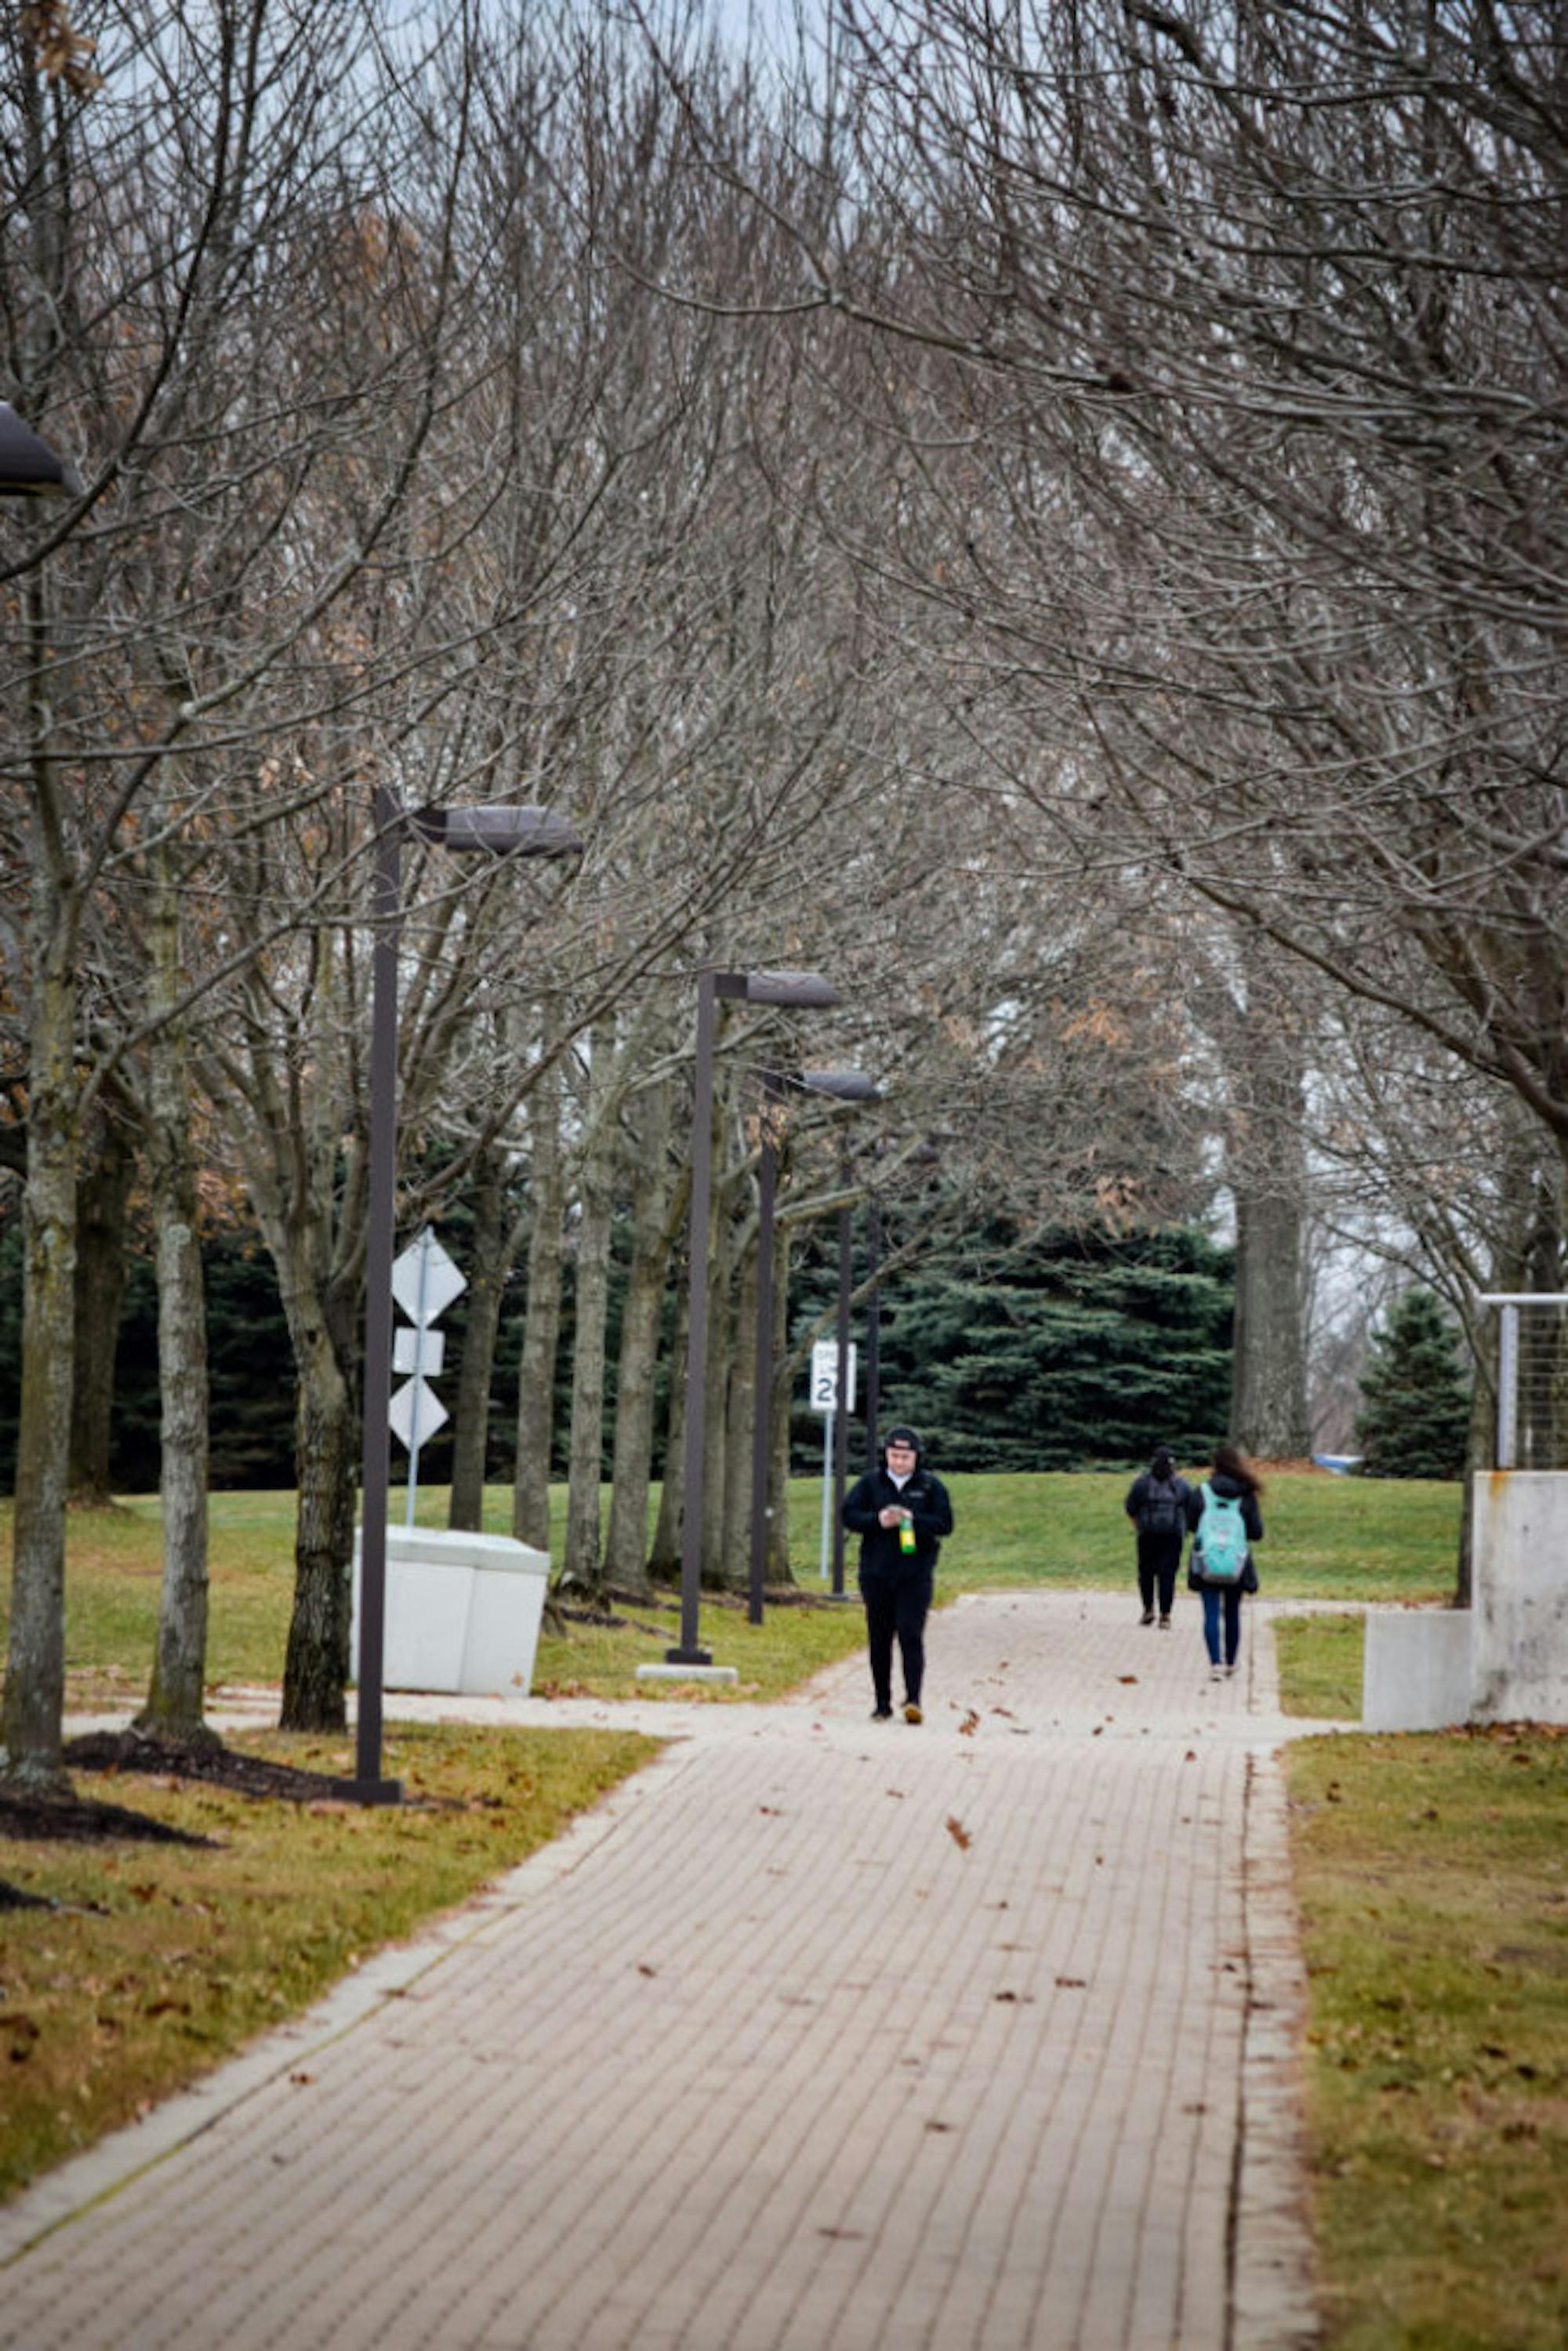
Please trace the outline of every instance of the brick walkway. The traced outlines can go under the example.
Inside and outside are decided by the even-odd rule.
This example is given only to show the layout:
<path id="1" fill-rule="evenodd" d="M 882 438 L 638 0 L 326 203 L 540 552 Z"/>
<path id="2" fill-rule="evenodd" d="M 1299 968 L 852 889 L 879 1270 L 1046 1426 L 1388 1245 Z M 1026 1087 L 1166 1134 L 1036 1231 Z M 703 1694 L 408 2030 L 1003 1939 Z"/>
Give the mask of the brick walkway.
<path id="1" fill-rule="evenodd" d="M 804 1697 L 776 1707 L 444 1706 L 521 1719 L 648 1719 L 685 1730 L 653 1766 L 434 1936 L 368 1967 L 308 2017 L 0 2213 L 0 2346 L 73 2351 L 1287 2351 L 1313 2339 L 1309 2255 L 1300 2215 L 1293 2061 L 1300 1987 L 1274 1750 L 1298 1725 L 1278 1718 L 1267 1613 L 1254 1605 L 1237 1677 L 1210 1684 L 1190 1601 L 1168 1635 L 1140 1628 L 1124 1596 L 1052 1593 L 971 1598 L 933 1619 L 926 1725 L 872 1725 L 863 1657 L 831 1671 Z"/>

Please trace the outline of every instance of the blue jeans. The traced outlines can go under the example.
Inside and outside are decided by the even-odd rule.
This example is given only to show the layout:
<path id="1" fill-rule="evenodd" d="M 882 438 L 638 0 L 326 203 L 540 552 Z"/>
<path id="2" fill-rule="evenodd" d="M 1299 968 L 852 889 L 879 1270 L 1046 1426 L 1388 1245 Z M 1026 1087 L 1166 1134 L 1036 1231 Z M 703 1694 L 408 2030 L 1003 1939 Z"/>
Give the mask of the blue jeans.
<path id="1" fill-rule="evenodd" d="M 1202 1585 L 1198 1591 L 1203 1608 L 1205 1641 L 1211 1665 L 1234 1665 L 1239 1651 L 1241 1592 L 1237 1586 L 1218 1587 Z M 1223 1657 L 1221 1652 L 1221 1625 L 1223 1615 Z"/>

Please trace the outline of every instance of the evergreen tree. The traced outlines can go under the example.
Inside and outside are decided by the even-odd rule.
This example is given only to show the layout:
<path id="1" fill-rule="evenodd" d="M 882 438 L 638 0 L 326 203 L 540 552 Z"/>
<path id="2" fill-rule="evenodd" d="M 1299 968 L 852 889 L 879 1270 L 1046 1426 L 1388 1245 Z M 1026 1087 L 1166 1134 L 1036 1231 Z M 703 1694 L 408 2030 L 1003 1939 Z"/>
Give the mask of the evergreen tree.
<path id="1" fill-rule="evenodd" d="M 1203 1458 L 1226 1428 L 1230 1374 L 1231 1259 L 1197 1230 L 1030 1234 L 999 1218 L 898 1275 L 883 1298 L 881 1425 L 905 1418 L 919 1429 L 946 1469 L 964 1471 L 1072 1469 L 1142 1464 L 1158 1441 L 1185 1459 Z M 790 1301 L 795 1327 L 817 1314 L 831 1294 L 829 1260 L 825 1250 L 803 1264 Z M 794 1423 L 799 1469 L 821 1461 L 821 1427 L 803 1414 Z M 852 1423 L 852 1454 L 861 1438 L 858 1421 Z"/>
<path id="2" fill-rule="evenodd" d="M 1355 1424 L 1364 1475 L 1397 1478 L 1458 1479 L 1464 1470 L 1469 1413 L 1469 1385 L 1457 1355 L 1457 1336 L 1446 1319 L 1438 1299 L 1428 1290 L 1412 1288 L 1394 1304 L 1384 1329 L 1373 1334 L 1371 1357 L 1359 1383 L 1364 1406 Z"/>

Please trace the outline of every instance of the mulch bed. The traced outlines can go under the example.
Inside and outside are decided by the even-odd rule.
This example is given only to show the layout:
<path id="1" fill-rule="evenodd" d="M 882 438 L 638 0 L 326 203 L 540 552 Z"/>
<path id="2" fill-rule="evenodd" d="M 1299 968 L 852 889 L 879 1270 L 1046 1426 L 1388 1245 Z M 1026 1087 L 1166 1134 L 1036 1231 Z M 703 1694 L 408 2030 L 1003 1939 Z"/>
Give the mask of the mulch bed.
<path id="1" fill-rule="evenodd" d="M 82 1844 L 116 1841 L 156 1842 L 193 1846 L 210 1845 L 214 1840 L 176 1828 L 122 1805 L 71 1795 L 50 1796 L 0 1788 L 0 1837 Z"/>
<path id="2" fill-rule="evenodd" d="M 222 1746 L 190 1748 L 171 1745 L 129 1729 L 87 1734 L 67 1743 L 62 1758 L 68 1770 L 113 1776 L 121 1774 L 195 1781 L 246 1796 L 298 1802 L 333 1801 L 340 1798 L 340 1783 L 329 1774 L 308 1771 Z M 211 1847 L 214 1839 L 178 1828 L 120 1803 L 70 1792 L 49 1796 L 0 1785 L 0 1838 L 83 1845 L 130 1841 Z M 33 1906 L 35 1898 L 0 1879 L 0 1910 Z"/>
<path id="3" fill-rule="evenodd" d="M 68 1742 L 64 1750 L 64 1763 L 72 1770 L 194 1780 L 249 1797 L 300 1802 L 333 1801 L 340 1792 L 341 1777 L 313 1771 L 218 1744 L 190 1748 L 168 1744 L 131 1729 L 88 1733 Z"/>

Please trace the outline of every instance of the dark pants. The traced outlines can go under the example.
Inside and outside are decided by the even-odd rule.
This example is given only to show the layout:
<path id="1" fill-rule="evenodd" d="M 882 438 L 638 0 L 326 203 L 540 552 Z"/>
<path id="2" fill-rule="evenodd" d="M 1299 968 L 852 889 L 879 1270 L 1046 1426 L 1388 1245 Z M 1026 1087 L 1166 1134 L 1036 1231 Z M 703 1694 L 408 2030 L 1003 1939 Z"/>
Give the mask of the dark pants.
<path id="1" fill-rule="evenodd" d="M 1239 1651 L 1241 1592 L 1236 1584 L 1219 1587 L 1201 1586 L 1199 1595 L 1203 1605 L 1205 1641 L 1211 1665 L 1234 1665 Z M 1221 1621 L 1223 1617 L 1223 1656 L 1221 1653 Z"/>
<path id="2" fill-rule="evenodd" d="M 1182 1552 L 1182 1533 L 1137 1532 L 1137 1577 L 1144 1609 L 1153 1609 L 1157 1584 L 1160 1614 L 1169 1616 L 1172 1609 L 1176 1576 Z"/>
<path id="3" fill-rule="evenodd" d="M 930 1569 L 894 1581 L 862 1573 L 860 1587 L 865 1609 L 871 1668 L 877 1708 L 891 1709 L 893 1646 L 896 1635 L 901 1656 L 906 1700 L 920 1703 L 925 1659 L 923 1634 L 933 1594 L 933 1573 Z"/>

